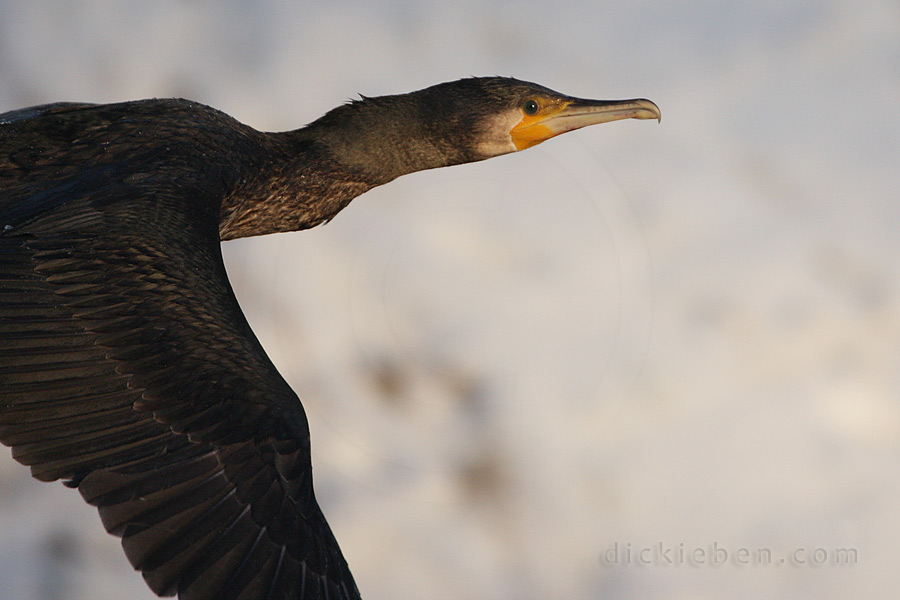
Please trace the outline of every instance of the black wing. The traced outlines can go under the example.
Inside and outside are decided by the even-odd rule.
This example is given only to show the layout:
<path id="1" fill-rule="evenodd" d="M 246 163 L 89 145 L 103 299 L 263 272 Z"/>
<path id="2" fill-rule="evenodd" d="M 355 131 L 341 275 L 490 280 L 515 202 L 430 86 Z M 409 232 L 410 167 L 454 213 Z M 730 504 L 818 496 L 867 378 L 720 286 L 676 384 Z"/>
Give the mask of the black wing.
<path id="1" fill-rule="evenodd" d="M 70 104 L 0 116 L 0 440 L 41 480 L 63 479 L 99 510 L 105 528 L 121 538 L 127 557 L 158 595 L 178 594 L 182 600 L 360 598 L 352 576 L 313 494 L 308 426 L 300 401 L 274 368 L 250 329 L 227 281 L 217 235 L 217 200 L 188 175 L 181 182 L 162 166 L 136 170 L 134 154 L 152 151 L 138 144 L 127 160 L 109 159 L 109 148 L 72 163 L 83 135 L 59 130 L 59 141 L 40 136 L 35 144 L 16 143 L 7 129 L 33 117 L 95 109 Z"/>

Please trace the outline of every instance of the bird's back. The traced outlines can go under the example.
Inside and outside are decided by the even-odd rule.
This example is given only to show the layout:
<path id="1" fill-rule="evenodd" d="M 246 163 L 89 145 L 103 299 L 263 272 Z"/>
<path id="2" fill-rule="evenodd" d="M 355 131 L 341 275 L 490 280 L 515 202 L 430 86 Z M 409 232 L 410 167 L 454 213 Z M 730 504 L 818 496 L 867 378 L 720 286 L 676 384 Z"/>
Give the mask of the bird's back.
<path id="1" fill-rule="evenodd" d="M 218 204 L 227 190 L 248 168 L 248 158 L 259 154 L 260 138 L 254 130 L 213 109 L 190 101 L 166 99 L 99 105 L 67 103 L 46 105 L 0 114 L 0 228 L 18 228 L 37 218 L 45 217 L 68 203 L 89 201 L 93 207 L 100 208 L 120 202 L 130 203 L 129 210 L 137 215 L 150 206 L 136 201 L 149 195 L 164 200 L 177 198 L 185 204 L 184 209 L 193 211 L 195 219 L 217 219 Z"/>

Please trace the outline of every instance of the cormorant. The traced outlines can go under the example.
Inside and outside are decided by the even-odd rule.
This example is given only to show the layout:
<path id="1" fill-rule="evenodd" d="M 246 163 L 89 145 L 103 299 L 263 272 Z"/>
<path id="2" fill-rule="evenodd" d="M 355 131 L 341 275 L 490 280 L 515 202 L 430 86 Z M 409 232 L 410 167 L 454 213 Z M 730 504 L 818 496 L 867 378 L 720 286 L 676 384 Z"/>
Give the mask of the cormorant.
<path id="1" fill-rule="evenodd" d="M 330 220 L 357 195 L 406 173 L 479 160 L 528 148 L 553 136 L 588 125 L 627 118 L 660 119 L 659 108 L 649 100 L 593 101 L 568 97 L 541 86 L 508 78 L 488 77 L 444 83 L 408 94 L 366 98 L 339 106 L 305 127 L 284 133 L 261 133 L 210 107 L 184 100 L 158 99 L 103 105 L 57 103 L 0 114 L 0 440 L 40 481 L 62 480 L 98 508 L 105 530 L 120 537 L 127 557 L 157 595 L 177 595 L 183 600 L 354 599 L 360 594 L 313 493 L 308 423 L 300 402 L 265 354 L 240 309 L 228 281 L 221 254 L 221 240 L 309 228 Z"/>

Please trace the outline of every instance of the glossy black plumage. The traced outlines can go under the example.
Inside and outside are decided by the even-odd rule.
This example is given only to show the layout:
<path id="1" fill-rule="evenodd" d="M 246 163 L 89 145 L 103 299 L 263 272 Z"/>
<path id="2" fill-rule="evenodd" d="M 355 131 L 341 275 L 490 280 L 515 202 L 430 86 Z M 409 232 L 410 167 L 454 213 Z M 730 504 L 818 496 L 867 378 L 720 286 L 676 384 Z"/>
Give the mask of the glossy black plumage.
<path id="1" fill-rule="evenodd" d="M 340 107 L 304 129 L 280 134 L 262 134 L 211 108 L 183 100 L 152 100 L 112 105 L 56 104 L 0 114 L 0 439 L 41 481 L 64 480 L 99 510 L 105 529 L 121 538 L 127 556 L 158 595 L 178 594 L 182 600 L 360 598 L 351 574 L 313 494 L 308 424 L 300 401 L 273 366 L 250 329 L 227 280 L 220 249 L 220 240 L 309 227 L 325 222 L 363 191 L 411 171 L 477 160 L 512 150 L 496 120 L 516 111 L 526 97 L 555 95 L 544 87 L 492 77 L 444 84 L 408 95 L 368 99 Z"/>

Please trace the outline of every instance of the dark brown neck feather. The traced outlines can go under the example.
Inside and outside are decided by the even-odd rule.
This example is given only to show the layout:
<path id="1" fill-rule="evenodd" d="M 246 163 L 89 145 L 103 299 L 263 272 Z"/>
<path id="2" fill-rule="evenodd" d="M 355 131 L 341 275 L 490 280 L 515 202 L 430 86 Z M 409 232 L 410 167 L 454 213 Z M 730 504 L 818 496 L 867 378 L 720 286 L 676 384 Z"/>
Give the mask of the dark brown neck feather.
<path id="1" fill-rule="evenodd" d="M 307 126 L 295 131 L 273 134 L 260 134 L 263 151 L 234 190 L 223 199 L 220 216 L 220 236 L 222 240 L 310 228 L 330 220 L 354 198 L 371 188 L 411 172 L 477 160 L 468 150 L 464 138 L 470 127 L 455 124 L 450 131 L 442 127 L 441 115 L 423 115 L 420 99 L 412 94 L 368 99 L 339 107 Z"/>
<path id="2" fill-rule="evenodd" d="M 220 239 L 225 240 L 311 228 L 330 220 L 354 198 L 379 183 L 370 177 L 346 167 L 314 143 L 283 143 L 296 141 L 283 137 L 288 134 L 266 134 L 271 153 L 229 194 L 223 198 L 220 214 Z"/>

